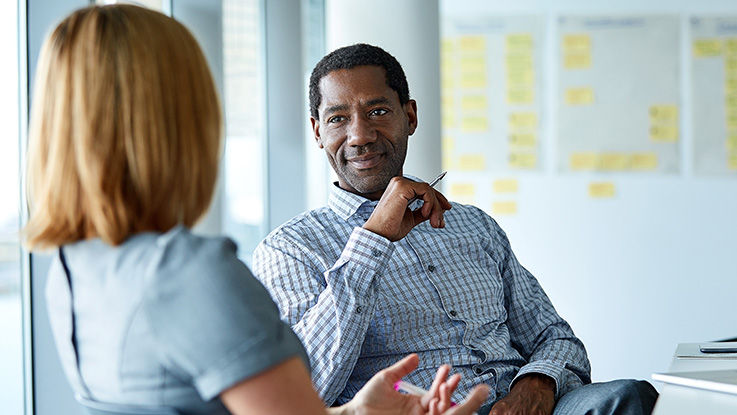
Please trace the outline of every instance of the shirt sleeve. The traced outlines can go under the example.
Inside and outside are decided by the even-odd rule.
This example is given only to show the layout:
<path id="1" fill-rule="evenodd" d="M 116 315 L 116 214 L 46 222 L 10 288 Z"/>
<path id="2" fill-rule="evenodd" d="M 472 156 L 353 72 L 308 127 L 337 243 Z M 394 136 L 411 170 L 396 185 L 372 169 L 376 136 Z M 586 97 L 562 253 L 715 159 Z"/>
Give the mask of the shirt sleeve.
<path id="1" fill-rule="evenodd" d="M 228 239 L 201 238 L 190 235 L 183 241 L 179 239 L 168 243 L 148 274 L 147 289 L 142 306 L 142 311 L 150 322 L 162 356 L 166 362 L 191 375 L 193 384 L 204 400 L 210 400 L 226 389 L 273 366 L 294 356 L 307 357 L 298 339 L 288 326 L 279 319 L 278 310 L 265 289 L 252 275 L 246 266 L 237 258 L 235 245 Z"/>
<path id="2" fill-rule="evenodd" d="M 377 286 L 381 272 L 386 266 L 394 250 L 394 246 L 389 240 L 357 226 L 352 232 L 339 258 L 329 269 L 322 269 L 314 259 L 310 247 L 277 231 L 265 239 L 255 250 L 253 264 L 255 274 L 264 284 L 274 297 L 281 311 L 281 315 L 292 327 L 302 341 L 310 357 L 313 370 L 312 377 L 315 387 L 327 405 L 332 405 L 345 387 L 356 363 L 370 322 L 373 317 L 377 302 Z"/>
<path id="3" fill-rule="evenodd" d="M 502 254 L 502 258 L 497 258 L 504 286 L 505 307 L 508 314 L 508 326 L 512 344 L 528 362 L 521 368 L 510 386 L 510 389 L 520 377 L 533 373 L 543 374 L 552 378 L 556 384 L 556 400 L 572 389 L 591 382 L 590 365 L 583 343 L 576 337 L 568 323 L 558 315 L 554 307 L 534 276 L 518 262 L 512 250 L 506 234 L 493 219 L 484 214 L 492 237 Z"/>

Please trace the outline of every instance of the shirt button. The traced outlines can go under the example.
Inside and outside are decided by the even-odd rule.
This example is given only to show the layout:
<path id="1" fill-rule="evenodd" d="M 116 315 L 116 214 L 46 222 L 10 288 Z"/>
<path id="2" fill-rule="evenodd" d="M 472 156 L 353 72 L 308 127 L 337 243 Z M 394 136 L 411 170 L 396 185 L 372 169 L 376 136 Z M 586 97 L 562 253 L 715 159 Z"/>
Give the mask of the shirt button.
<path id="1" fill-rule="evenodd" d="M 433 265 L 429 265 L 427 269 L 428 269 L 429 272 L 434 272 L 436 269 L 437 268 Z"/>
<path id="2" fill-rule="evenodd" d="M 452 317 L 456 317 L 457 316 L 457 312 L 454 310 L 450 310 L 449 313 Z"/>
<path id="3" fill-rule="evenodd" d="M 357 306 L 355 310 L 356 313 L 359 314 L 362 312 L 362 308 L 361 306 Z"/>
<path id="4" fill-rule="evenodd" d="M 378 250 L 377 249 L 373 249 L 372 251 L 372 255 L 375 257 L 379 257 L 381 254 L 382 253 Z"/>
<path id="5" fill-rule="evenodd" d="M 483 368 L 477 367 L 474 368 L 474 373 L 478 375 L 482 374 L 483 370 L 481 369 Z"/>

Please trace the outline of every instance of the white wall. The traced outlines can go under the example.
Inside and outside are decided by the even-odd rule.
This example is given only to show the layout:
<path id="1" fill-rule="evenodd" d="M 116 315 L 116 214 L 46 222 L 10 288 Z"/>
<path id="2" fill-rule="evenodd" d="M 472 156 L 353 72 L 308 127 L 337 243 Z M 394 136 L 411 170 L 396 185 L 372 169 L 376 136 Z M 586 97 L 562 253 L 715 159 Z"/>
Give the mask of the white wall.
<path id="1" fill-rule="evenodd" d="M 544 63 L 543 150 L 543 172 L 522 174 L 468 174 L 457 179 L 476 183 L 477 188 L 490 189 L 494 178 L 513 177 L 519 179 L 518 214 L 496 218 L 508 234 L 518 258 L 540 281 L 562 316 L 566 318 L 587 346 L 592 363 L 594 381 L 627 377 L 648 378 L 652 372 L 666 370 L 678 342 L 711 340 L 737 336 L 737 315 L 733 307 L 737 283 L 737 177 L 695 177 L 692 173 L 692 138 L 700 132 L 691 129 L 690 78 L 687 17 L 692 13 L 737 15 L 737 4 L 732 0 L 667 0 L 600 2 L 574 0 L 524 1 L 509 2 L 480 0 L 453 1 L 443 0 L 440 16 L 477 16 L 484 13 L 511 14 L 543 14 L 547 22 L 547 39 Z M 681 17 L 682 38 L 681 75 L 682 106 L 681 173 L 673 175 L 641 174 L 560 174 L 555 171 L 554 116 L 556 62 L 552 40 L 556 38 L 555 17 L 565 14 L 624 14 L 641 13 L 674 14 Z M 590 181 L 615 182 L 617 194 L 613 199 L 594 200 L 588 197 L 587 188 Z M 491 206 L 491 194 L 481 194 L 478 206 Z"/>

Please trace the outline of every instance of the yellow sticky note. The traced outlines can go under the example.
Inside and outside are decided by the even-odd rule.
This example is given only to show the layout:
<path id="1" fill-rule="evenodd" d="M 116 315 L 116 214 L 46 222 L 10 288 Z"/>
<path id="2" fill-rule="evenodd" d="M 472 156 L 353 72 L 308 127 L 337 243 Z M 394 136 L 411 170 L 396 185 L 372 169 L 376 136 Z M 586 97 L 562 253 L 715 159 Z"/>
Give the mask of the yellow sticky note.
<path id="1" fill-rule="evenodd" d="M 443 38 L 441 41 L 441 54 L 446 56 L 450 55 L 454 52 L 456 48 L 454 39 L 450 38 Z"/>
<path id="2" fill-rule="evenodd" d="M 457 127 L 457 122 L 455 114 L 455 112 L 451 111 L 445 112 L 447 111 L 443 111 L 442 114 L 441 125 L 443 129 L 452 129 Z"/>
<path id="3" fill-rule="evenodd" d="M 661 142 L 674 142 L 678 140 L 678 127 L 674 125 L 652 125 L 649 131 L 651 140 Z"/>
<path id="4" fill-rule="evenodd" d="M 509 143 L 511 146 L 522 147 L 535 147 L 537 144 L 537 133 L 526 132 L 524 133 L 513 133 L 509 134 Z"/>
<path id="5" fill-rule="evenodd" d="M 614 183 L 610 182 L 593 182 L 589 184 L 588 189 L 589 196 L 593 198 L 611 198 L 615 196 L 615 187 Z"/>
<path id="6" fill-rule="evenodd" d="M 447 94 L 443 93 L 441 97 L 441 109 L 442 111 L 453 110 L 455 106 L 455 100 L 453 95 L 451 94 Z"/>
<path id="7" fill-rule="evenodd" d="M 488 109 L 488 98 L 484 95 L 467 95 L 462 97 L 461 102 L 461 108 L 466 111 L 480 110 L 484 110 Z"/>
<path id="8" fill-rule="evenodd" d="M 455 86 L 455 77 L 451 74 L 443 72 L 441 78 L 441 87 L 446 90 L 452 90 Z"/>
<path id="9" fill-rule="evenodd" d="M 506 36 L 506 48 L 508 52 L 531 52 L 533 45 L 533 39 L 531 33 L 518 33 L 516 34 L 510 34 Z"/>
<path id="10" fill-rule="evenodd" d="M 462 171 L 481 171 L 485 169 L 485 158 L 483 155 L 475 154 L 468 154 L 462 155 L 458 158 L 458 169 Z"/>
<path id="11" fill-rule="evenodd" d="M 487 62 L 485 57 L 481 56 L 472 56 L 470 57 L 465 57 L 460 60 L 459 68 L 462 74 L 469 73 L 476 73 L 478 72 L 485 73 L 487 69 Z"/>
<path id="12" fill-rule="evenodd" d="M 451 76 L 454 74 L 456 67 L 456 61 L 452 57 L 442 56 L 441 59 L 441 76 Z"/>
<path id="13" fill-rule="evenodd" d="M 518 181 L 515 179 L 500 179 L 493 182 L 493 191 L 496 193 L 516 193 L 518 190 Z"/>
<path id="14" fill-rule="evenodd" d="M 726 121 L 727 127 L 731 129 L 733 128 L 737 128 L 737 108 L 733 107 L 727 107 L 726 110 Z"/>
<path id="15" fill-rule="evenodd" d="M 485 88 L 487 85 L 487 77 L 485 72 L 470 72 L 468 73 L 463 73 L 461 76 L 460 85 L 464 88 Z"/>
<path id="16" fill-rule="evenodd" d="M 516 201 L 497 201 L 492 203 L 492 213 L 495 215 L 512 215 L 517 213 L 517 205 Z"/>
<path id="17" fill-rule="evenodd" d="M 589 34 L 569 34 L 563 36 L 562 46 L 564 53 L 581 52 L 586 52 L 590 51 L 591 47 L 591 40 Z"/>
<path id="18" fill-rule="evenodd" d="M 728 157 L 728 168 L 731 170 L 737 170 L 737 152 L 731 152 Z"/>
<path id="19" fill-rule="evenodd" d="M 459 47 L 461 51 L 466 52 L 477 52 L 486 53 L 486 38 L 481 35 L 470 35 L 460 37 L 459 42 Z"/>
<path id="20" fill-rule="evenodd" d="M 510 130 L 515 130 L 520 128 L 537 127 L 538 123 L 538 118 L 536 112 L 513 112 L 509 114 L 509 126 Z"/>
<path id="21" fill-rule="evenodd" d="M 447 136 L 445 136 L 441 138 L 441 147 L 443 154 L 451 153 L 454 152 L 456 147 L 454 138 Z"/>
<path id="22" fill-rule="evenodd" d="M 658 162 L 657 154 L 653 153 L 635 153 L 631 155 L 631 162 L 630 162 L 632 170 L 656 170 Z"/>
<path id="23" fill-rule="evenodd" d="M 594 92 L 593 88 L 589 87 L 582 87 L 578 88 L 568 88 L 565 92 L 565 103 L 570 106 L 589 105 L 594 102 Z"/>
<path id="24" fill-rule="evenodd" d="M 731 131 L 730 133 L 729 131 L 726 141 L 726 147 L 728 151 L 732 151 L 733 152 L 737 151 L 737 131 Z"/>
<path id="25" fill-rule="evenodd" d="M 519 169 L 532 169 L 536 167 L 537 163 L 537 155 L 534 153 L 510 152 L 508 160 L 509 167 Z"/>
<path id="26" fill-rule="evenodd" d="M 454 170 L 456 165 L 454 156 L 451 154 L 444 154 L 442 155 L 442 159 L 441 161 L 443 170 Z"/>
<path id="27" fill-rule="evenodd" d="M 629 169 L 629 162 L 630 160 L 627 154 L 623 153 L 603 153 L 599 155 L 599 161 L 598 166 L 600 170 L 609 171 L 621 171 Z"/>
<path id="28" fill-rule="evenodd" d="M 450 199 L 456 201 L 460 203 L 468 204 L 472 204 L 475 202 L 475 198 L 476 192 L 475 185 L 470 183 L 454 183 L 450 185 L 449 193 Z"/>
<path id="29" fill-rule="evenodd" d="M 694 57 L 701 58 L 708 57 L 712 57 L 721 55 L 722 51 L 722 43 L 720 39 L 698 39 L 693 41 L 693 53 Z"/>
<path id="30" fill-rule="evenodd" d="M 729 38 L 724 41 L 724 52 L 726 56 L 733 56 L 737 55 L 737 38 Z"/>
<path id="31" fill-rule="evenodd" d="M 731 56 L 727 58 L 726 58 L 724 62 L 725 72 L 732 72 L 737 71 L 737 57 L 735 56 Z"/>
<path id="32" fill-rule="evenodd" d="M 669 105 L 654 105 L 650 106 L 649 111 L 649 115 L 651 122 L 666 123 L 678 123 L 678 107 L 675 105 Z"/>
<path id="33" fill-rule="evenodd" d="M 737 94 L 737 78 L 733 78 L 735 79 L 726 79 L 725 82 L 725 95 L 733 94 Z"/>
<path id="34" fill-rule="evenodd" d="M 531 68 L 527 70 L 507 71 L 507 85 L 514 86 L 532 87 L 534 84 L 534 72 Z"/>
<path id="35" fill-rule="evenodd" d="M 737 94 L 730 94 L 725 97 L 725 105 L 728 107 L 737 108 Z"/>
<path id="36" fill-rule="evenodd" d="M 507 90 L 507 103 L 513 105 L 526 105 L 534 103 L 534 90 L 530 88 L 512 88 Z"/>
<path id="37" fill-rule="evenodd" d="M 511 55 L 507 54 L 505 61 L 507 73 L 519 71 L 530 71 L 534 70 L 533 61 L 532 55 L 524 54 Z"/>
<path id="38" fill-rule="evenodd" d="M 575 171 L 580 170 L 593 170 L 597 168 L 598 164 L 598 154 L 591 152 L 578 152 L 570 154 L 569 161 L 570 169 Z"/>
<path id="39" fill-rule="evenodd" d="M 582 69 L 589 69 L 591 66 L 591 55 L 587 53 L 570 53 L 564 55 L 564 68 L 569 70 Z"/>
<path id="40" fill-rule="evenodd" d="M 467 116 L 462 118 L 461 125 L 461 129 L 463 132 L 467 132 L 471 133 L 476 132 L 484 132 L 488 130 L 488 121 L 486 117 L 476 116 Z"/>

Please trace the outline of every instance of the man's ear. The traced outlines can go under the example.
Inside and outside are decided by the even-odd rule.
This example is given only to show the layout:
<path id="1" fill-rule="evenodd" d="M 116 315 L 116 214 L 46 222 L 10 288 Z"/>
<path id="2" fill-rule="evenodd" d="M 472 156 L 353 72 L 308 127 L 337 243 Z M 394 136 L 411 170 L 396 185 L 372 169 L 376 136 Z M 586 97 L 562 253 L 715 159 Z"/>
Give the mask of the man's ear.
<path id="1" fill-rule="evenodd" d="M 320 125 L 320 124 L 319 120 L 311 116 L 310 119 L 312 129 L 315 140 L 319 147 L 319 148 L 323 149 L 324 147 L 322 143 L 319 129 Z"/>
<path id="2" fill-rule="evenodd" d="M 404 105 L 404 109 L 408 119 L 409 127 L 409 135 L 412 135 L 415 131 L 417 127 L 418 123 L 417 112 L 417 105 L 415 100 L 411 99 Z"/>

